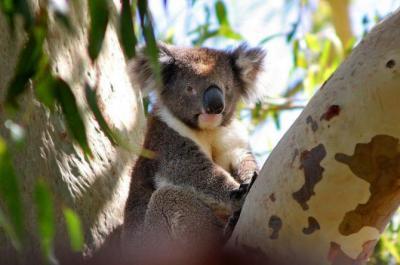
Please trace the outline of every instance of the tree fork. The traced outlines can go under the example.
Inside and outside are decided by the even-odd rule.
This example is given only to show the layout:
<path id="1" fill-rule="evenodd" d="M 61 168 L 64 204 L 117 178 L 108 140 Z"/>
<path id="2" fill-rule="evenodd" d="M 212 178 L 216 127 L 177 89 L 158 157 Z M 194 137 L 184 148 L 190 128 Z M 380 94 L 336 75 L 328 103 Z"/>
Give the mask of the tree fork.
<path id="1" fill-rule="evenodd" d="M 247 249 L 258 249 L 267 256 L 281 263 L 304 264 L 365 264 L 381 234 L 400 203 L 400 128 L 399 124 L 400 110 L 400 10 L 397 10 L 394 14 L 377 25 L 354 50 L 349 57 L 319 90 L 293 125 L 270 155 L 247 198 L 238 222 L 228 244 Z"/>

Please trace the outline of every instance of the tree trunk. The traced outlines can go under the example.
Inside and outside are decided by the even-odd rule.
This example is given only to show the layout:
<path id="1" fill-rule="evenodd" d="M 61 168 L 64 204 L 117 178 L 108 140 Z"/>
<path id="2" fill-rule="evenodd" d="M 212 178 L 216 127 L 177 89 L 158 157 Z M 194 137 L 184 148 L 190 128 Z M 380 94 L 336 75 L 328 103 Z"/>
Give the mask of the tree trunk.
<path id="1" fill-rule="evenodd" d="M 65 127 L 60 110 L 52 114 L 33 98 L 32 87 L 21 100 L 23 108 L 13 120 L 22 125 L 26 133 L 26 144 L 21 150 L 13 150 L 15 170 L 20 179 L 28 230 L 28 241 L 31 249 L 34 253 L 39 249 L 37 237 L 36 217 L 32 194 L 35 182 L 38 176 L 46 179 L 53 191 L 56 208 L 57 235 L 55 246 L 62 250 L 69 241 L 66 237 L 63 215 L 60 210 L 62 206 L 70 206 L 80 215 L 84 228 L 86 244 L 86 253 L 100 246 L 108 235 L 122 223 L 124 204 L 129 190 L 130 171 L 135 159 L 136 155 L 121 148 L 113 146 L 101 131 L 93 116 L 89 113 L 83 90 L 85 81 L 98 84 L 97 93 L 99 104 L 110 127 L 117 131 L 131 146 L 139 147 L 143 133 L 144 120 L 140 95 L 135 94 L 125 70 L 126 63 L 117 38 L 115 16 L 108 27 L 102 51 L 97 61 L 93 64 L 87 55 L 88 35 L 88 13 L 86 1 L 69 1 L 71 21 L 76 31 L 75 35 L 69 34 L 62 24 L 50 19 L 49 31 L 46 51 L 51 59 L 54 73 L 68 82 L 77 99 L 85 121 L 89 143 L 94 155 L 92 160 L 85 159 L 82 151 L 71 139 Z M 0 15 L 0 102 L 3 102 L 5 89 L 13 75 L 19 51 L 25 41 L 21 29 L 14 38 L 9 33 L 8 26 L 2 14 Z M 0 264 L 14 264 L 15 255 L 0 229 Z M 0 134 L 12 147 L 12 142 L 8 131 L 3 125 L 8 116 L 0 107 Z M 31 0 L 32 6 L 37 9 L 37 1 Z"/>
<path id="2" fill-rule="evenodd" d="M 400 9 L 395 14 L 378 24 L 354 50 L 350 56 L 321 88 L 313 98 L 303 112 L 270 155 L 246 200 L 240 217 L 229 244 L 257 249 L 265 255 L 282 263 L 301 264 L 365 264 L 379 237 L 400 203 L 400 128 L 399 124 L 400 108 Z"/>

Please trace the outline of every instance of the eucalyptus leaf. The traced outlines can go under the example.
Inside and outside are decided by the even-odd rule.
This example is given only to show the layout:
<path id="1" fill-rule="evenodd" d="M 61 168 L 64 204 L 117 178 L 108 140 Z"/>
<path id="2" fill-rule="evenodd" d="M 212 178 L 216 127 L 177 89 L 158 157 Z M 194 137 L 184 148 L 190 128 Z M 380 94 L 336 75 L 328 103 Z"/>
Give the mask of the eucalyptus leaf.
<path id="1" fill-rule="evenodd" d="M 147 1 L 138 1 L 138 8 L 140 19 L 140 23 L 142 31 L 146 44 L 145 51 L 150 60 L 150 64 L 154 75 L 155 75 L 157 84 L 161 84 L 161 68 L 158 61 L 159 53 L 153 27 L 151 15 L 147 5 Z"/>
<path id="2" fill-rule="evenodd" d="M 113 145 L 117 145 L 117 138 L 116 136 L 110 128 L 107 123 L 101 112 L 97 102 L 97 99 L 95 91 L 87 84 L 85 86 L 85 91 L 86 99 L 90 108 L 96 119 L 101 129 Z"/>
<path id="3" fill-rule="evenodd" d="M 227 16 L 227 12 L 225 4 L 221 1 L 216 1 L 215 5 L 215 9 L 217 18 L 218 21 L 221 26 L 230 27 L 229 24 L 228 18 Z"/>
<path id="4" fill-rule="evenodd" d="M 135 47 L 137 43 L 136 34 L 135 36 L 134 27 L 132 13 L 132 9 L 130 5 L 130 1 L 128 0 L 122 0 L 122 7 L 120 17 L 120 23 L 119 27 L 120 41 L 126 56 L 130 59 L 131 58 L 135 56 Z M 131 5 L 135 5 L 136 1 L 133 1 Z"/>
<path id="5" fill-rule="evenodd" d="M 4 140 L 0 137 L 0 197 L 2 201 L 4 206 L 7 210 L 8 218 L 6 218 L 4 212 L 3 219 L 3 225 L 6 225 L 5 229 L 13 232 L 10 232 L 9 237 L 13 239 L 14 245 L 17 250 L 21 250 L 21 248 L 25 232 L 24 230 L 23 213 L 23 207 L 21 197 L 21 193 L 19 181 L 13 167 L 11 157 L 6 144 Z"/>
<path id="6" fill-rule="evenodd" d="M 11 243 L 13 246 L 17 251 L 21 251 L 21 247 L 22 249 L 21 243 L 16 234 L 14 227 L 10 222 L 6 215 L 2 210 L 0 207 L 0 229 L 1 227 L 4 231 L 6 236 L 10 239 Z"/>
<path id="7" fill-rule="evenodd" d="M 281 125 L 280 120 L 279 113 L 278 111 L 274 111 L 270 114 L 272 114 L 272 116 L 276 129 L 279 130 L 281 129 Z"/>
<path id="8" fill-rule="evenodd" d="M 109 19 L 109 6 L 107 0 L 88 0 L 89 6 L 89 11 L 91 20 L 90 20 L 89 43 L 88 49 L 90 58 L 94 61 L 98 56 L 101 50 L 105 35 Z"/>
<path id="9" fill-rule="evenodd" d="M 55 79 L 51 73 L 49 61 L 47 55 L 43 55 L 37 67 L 37 71 L 34 77 L 34 89 L 36 97 L 38 100 L 51 110 L 54 110 L 54 104 L 56 100 L 55 95 L 55 86 L 56 84 Z"/>
<path id="10" fill-rule="evenodd" d="M 78 108 L 75 97 L 70 87 L 66 82 L 61 79 L 55 79 L 55 96 L 62 109 L 68 128 L 72 136 L 80 146 L 86 155 L 92 157 L 92 153 L 89 147 L 86 132 L 85 126 Z"/>
<path id="11" fill-rule="evenodd" d="M 46 182 L 42 179 L 38 179 L 35 187 L 34 196 L 36 207 L 37 216 L 38 232 L 41 245 L 42 251 L 47 260 L 48 263 L 53 264 L 57 263 L 55 259 L 54 252 L 54 245 L 55 227 L 54 210 L 53 199 L 49 188 Z"/>
<path id="12" fill-rule="evenodd" d="M 19 57 L 16 69 L 15 74 L 8 87 L 6 95 L 6 102 L 7 106 L 11 106 L 13 108 L 18 108 L 17 99 L 22 93 L 26 90 L 28 81 L 34 76 L 37 70 L 37 67 L 43 55 L 43 44 L 45 39 L 46 33 L 45 28 L 41 27 L 35 27 L 29 35 L 27 43 L 25 47 L 21 52 Z"/>
<path id="13" fill-rule="evenodd" d="M 7 20 L 12 31 L 13 32 L 15 28 L 15 19 L 16 15 L 21 15 L 23 19 L 25 29 L 28 30 L 32 27 L 34 23 L 33 22 L 34 18 L 30 7 L 26 0 L 1 0 L 0 3 L 0 7 Z"/>
<path id="14" fill-rule="evenodd" d="M 82 251 L 83 250 L 84 242 L 84 236 L 82 227 L 81 222 L 79 217 L 72 209 L 68 208 L 63 208 L 63 212 L 66 224 L 68 234 L 70 239 L 71 249 L 76 252 Z"/>

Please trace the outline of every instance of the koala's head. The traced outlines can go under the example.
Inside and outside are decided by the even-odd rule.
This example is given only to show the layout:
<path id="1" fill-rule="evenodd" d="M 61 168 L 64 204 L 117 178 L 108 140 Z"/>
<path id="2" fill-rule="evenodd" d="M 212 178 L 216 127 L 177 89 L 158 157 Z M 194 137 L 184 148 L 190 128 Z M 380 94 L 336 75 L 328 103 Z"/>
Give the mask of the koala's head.
<path id="1" fill-rule="evenodd" d="M 236 105 L 239 99 L 249 100 L 258 95 L 255 87 L 258 74 L 261 72 L 265 55 L 264 51 L 258 48 L 249 48 L 244 44 L 231 51 L 224 51 L 206 48 L 184 48 L 159 44 L 159 61 L 162 71 L 162 85 L 157 85 L 151 70 L 149 59 L 141 51 L 132 63 L 132 69 L 133 82 L 144 90 L 156 91 L 158 105 L 162 108 L 167 108 L 170 113 L 190 127 L 196 129 L 212 129 L 229 123 L 235 111 Z"/>

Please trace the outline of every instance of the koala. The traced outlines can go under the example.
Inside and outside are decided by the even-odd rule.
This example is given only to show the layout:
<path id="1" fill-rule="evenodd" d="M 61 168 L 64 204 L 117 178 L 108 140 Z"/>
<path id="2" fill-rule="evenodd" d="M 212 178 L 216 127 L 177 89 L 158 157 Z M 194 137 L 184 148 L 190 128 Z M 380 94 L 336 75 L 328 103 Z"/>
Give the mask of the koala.
<path id="1" fill-rule="evenodd" d="M 243 201 L 242 197 L 251 181 L 258 171 L 256 162 L 250 150 L 245 130 L 234 116 L 237 104 L 241 99 L 250 100 L 258 96 L 256 81 L 263 67 L 264 51 L 258 48 L 250 48 L 246 45 L 241 45 L 235 49 L 227 51 L 205 48 L 188 48 L 159 44 L 159 63 L 161 67 L 162 83 L 156 82 L 156 78 L 151 70 L 149 58 L 143 53 L 138 54 L 131 64 L 131 73 L 133 85 L 139 86 L 142 91 L 153 92 L 155 99 L 148 117 L 146 134 L 143 147 L 156 153 L 154 158 L 139 157 L 133 169 L 129 194 L 125 209 L 124 236 L 132 239 L 145 231 L 173 239 L 192 241 L 200 237 L 221 237 L 231 215 L 235 216 L 240 209 Z"/>

